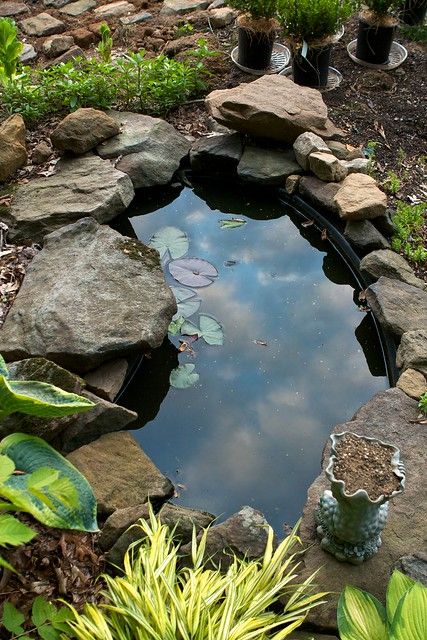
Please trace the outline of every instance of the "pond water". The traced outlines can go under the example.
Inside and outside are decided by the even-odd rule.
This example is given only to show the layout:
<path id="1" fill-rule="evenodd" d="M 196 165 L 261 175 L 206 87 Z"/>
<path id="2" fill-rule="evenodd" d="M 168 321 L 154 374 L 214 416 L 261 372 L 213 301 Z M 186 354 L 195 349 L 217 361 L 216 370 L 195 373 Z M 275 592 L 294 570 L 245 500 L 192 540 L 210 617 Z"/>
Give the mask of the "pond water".
<path id="1" fill-rule="evenodd" d="M 214 316 L 223 326 L 225 337 L 224 346 L 210 346 L 200 339 L 193 344 L 194 354 L 175 350 L 181 336 L 171 337 L 142 364 L 120 398 L 120 403 L 140 413 L 134 436 L 164 474 L 177 486 L 178 503 L 209 511 L 224 518 L 247 503 L 261 510 L 279 533 L 284 522 L 293 524 L 302 512 L 308 486 L 319 473 L 322 448 L 333 426 L 350 418 L 358 407 L 375 393 L 388 387 L 381 347 L 371 318 L 357 308 L 358 288 L 351 273 L 333 247 L 314 226 L 306 226 L 272 194 L 219 183 L 138 196 L 119 228 L 147 243 L 153 234 L 166 225 L 181 228 L 190 238 L 189 256 L 206 259 L 218 268 L 218 276 L 210 286 L 197 289 L 201 304 L 199 312 Z M 168 375 L 180 363 L 193 363 L 200 378 L 195 386 L 185 389 L 171 388 Z M 237 217 L 247 223 L 235 229 L 221 228 L 219 221 Z M 168 283 L 179 286 L 167 272 Z M 197 323 L 197 314 L 189 319 Z"/>

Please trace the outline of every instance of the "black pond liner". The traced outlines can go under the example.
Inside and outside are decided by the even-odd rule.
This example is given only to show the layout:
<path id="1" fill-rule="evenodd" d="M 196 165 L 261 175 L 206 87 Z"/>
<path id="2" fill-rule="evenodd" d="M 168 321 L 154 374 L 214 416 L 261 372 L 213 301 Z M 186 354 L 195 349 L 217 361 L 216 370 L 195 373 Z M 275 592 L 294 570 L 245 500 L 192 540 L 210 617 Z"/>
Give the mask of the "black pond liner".
<path id="1" fill-rule="evenodd" d="M 298 196 L 290 196 L 281 188 L 271 189 L 276 192 L 278 199 L 287 209 L 291 209 L 292 213 L 304 221 L 313 221 L 316 228 L 320 231 L 326 229 L 330 241 L 338 254 L 349 269 L 361 290 L 365 290 L 374 280 L 364 277 L 359 270 L 360 259 L 340 230 L 317 210 Z M 392 335 L 384 330 L 372 313 L 370 315 L 380 346 L 390 386 L 395 386 L 399 375 L 396 365 L 396 345 Z M 126 378 L 121 389 L 115 398 L 115 402 L 119 402 L 141 367 L 144 361 L 144 356 L 137 356 L 130 364 Z M 185 172 L 183 180 L 187 186 L 191 186 L 191 172 Z M 212 177 L 204 178 L 197 177 L 197 182 L 213 182 Z"/>

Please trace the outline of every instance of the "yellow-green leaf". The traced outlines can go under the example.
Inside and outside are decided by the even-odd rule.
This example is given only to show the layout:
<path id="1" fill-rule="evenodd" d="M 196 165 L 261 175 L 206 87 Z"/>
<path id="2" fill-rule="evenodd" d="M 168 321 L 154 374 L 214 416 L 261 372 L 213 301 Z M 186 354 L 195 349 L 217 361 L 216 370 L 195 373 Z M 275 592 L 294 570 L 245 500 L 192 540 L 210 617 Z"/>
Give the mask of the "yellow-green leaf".
<path id="1" fill-rule="evenodd" d="M 387 640 L 386 611 L 382 604 L 372 595 L 364 591 L 351 586 L 346 586 L 339 598 L 337 616 L 337 622 L 341 640 Z"/>
<path id="2" fill-rule="evenodd" d="M 405 594 L 400 600 L 392 624 L 390 635 L 390 640 L 425 640 L 427 637 L 427 588 L 419 583 L 415 583 Z"/>
<path id="3" fill-rule="evenodd" d="M 416 582 L 398 570 L 395 570 L 392 575 L 387 588 L 386 605 L 388 623 L 391 625 L 399 602 L 408 589 Z"/>

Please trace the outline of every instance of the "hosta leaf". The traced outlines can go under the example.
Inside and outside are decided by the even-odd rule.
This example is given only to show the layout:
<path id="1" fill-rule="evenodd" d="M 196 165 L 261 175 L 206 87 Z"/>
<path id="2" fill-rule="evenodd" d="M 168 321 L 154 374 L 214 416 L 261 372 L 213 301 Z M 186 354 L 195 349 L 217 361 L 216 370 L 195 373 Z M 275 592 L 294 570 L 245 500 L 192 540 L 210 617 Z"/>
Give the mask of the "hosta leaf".
<path id="1" fill-rule="evenodd" d="M 36 532 L 13 516 L 9 514 L 0 515 L 0 546 L 4 546 L 8 545 L 17 546 L 29 542 L 36 534 Z"/>
<path id="2" fill-rule="evenodd" d="M 5 602 L 3 609 L 3 616 L 2 621 L 5 628 L 10 632 L 15 635 L 19 635 L 24 633 L 24 629 L 22 625 L 25 621 L 25 615 L 20 612 L 13 604 L 9 602 Z"/>
<path id="3" fill-rule="evenodd" d="M 93 402 L 85 398 L 72 393 L 67 392 L 50 384 L 36 381 L 29 381 L 7 380 L 2 376 L 0 376 L 0 408 L 2 413 L 7 413 L 20 412 L 39 417 L 60 417 L 76 413 L 86 412 L 95 406 Z"/>
<path id="4" fill-rule="evenodd" d="M 79 471 L 53 448 L 41 439 L 27 434 L 16 433 L 8 436 L 0 442 L 0 452 L 7 454 L 14 462 L 16 467 L 26 473 L 12 476 L 2 485 L 1 492 L 4 497 L 15 504 L 21 510 L 30 513 L 42 523 L 53 527 L 91 531 L 97 531 L 96 514 L 96 501 L 89 483 Z M 44 479 L 50 482 L 41 489 L 37 489 L 43 481 L 41 468 L 48 468 L 59 474 L 57 478 L 52 474 Z M 36 484 L 31 474 L 36 471 Z M 36 493 L 43 490 L 43 497 Z"/>
<path id="5" fill-rule="evenodd" d="M 172 259 L 180 258 L 187 253 L 189 246 L 189 241 L 187 235 L 181 230 L 173 226 L 169 226 L 161 229 L 153 235 L 149 242 L 149 245 L 158 251 L 162 260 L 168 251 Z"/>
<path id="6" fill-rule="evenodd" d="M 246 224 L 246 221 L 242 219 L 225 219 L 223 220 L 219 220 L 220 227 L 226 229 L 231 229 L 240 227 Z"/>
<path id="7" fill-rule="evenodd" d="M 405 594 L 400 600 L 392 624 L 390 634 L 390 640 L 425 640 L 427 637 L 427 588 L 420 583 L 415 583 Z"/>
<path id="8" fill-rule="evenodd" d="M 339 599 L 337 614 L 337 622 L 341 640 L 387 640 L 386 611 L 382 604 L 372 595 L 364 591 L 351 586 L 346 586 Z"/>
<path id="9" fill-rule="evenodd" d="M 188 364 L 179 365 L 176 369 L 172 370 L 169 379 L 171 387 L 172 386 L 179 389 L 184 389 L 192 386 L 198 382 L 199 378 L 199 374 L 194 372 L 195 366 L 194 364 L 186 363 Z"/>
<path id="10" fill-rule="evenodd" d="M 197 335 L 205 340 L 210 345 L 217 345 L 215 346 L 223 345 L 224 341 L 224 333 L 221 324 L 216 320 L 210 316 L 204 314 L 200 314 L 199 319 L 199 327 L 188 321 L 184 322 L 181 328 L 181 335 Z"/>
<path id="11" fill-rule="evenodd" d="M 0 455 L 0 483 L 2 483 L 9 478 L 12 473 L 13 473 L 15 469 L 15 465 L 13 461 L 8 457 L 4 455 Z M 1 491 L 0 494 L 1 496 Z"/>
<path id="12" fill-rule="evenodd" d="M 5 361 L 3 357 L 0 354 L 0 375 L 5 376 L 3 377 L 8 378 L 9 376 L 9 372 Z"/>
<path id="13" fill-rule="evenodd" d="M 415 582 L 410 578 L 401 572 L 396 570 L 395 570 L 392 575 L 388 584 L 387 591 L 386 602 L 387 618 L 390 625 L 393 620 L 399 601 L 405 593 Z"/>
<path id="14" fill-rule="evenodd" d="M 169 263 L 169 270 L 174 279 L 183 284 L 192 287 L 204 287 L 212 284 L 213 279 L 217 277 L 218 273 L 217 269 L 210 263 L 205 260 L 198 258 L 184 258 L 186 259 L 174 260 Z"/>

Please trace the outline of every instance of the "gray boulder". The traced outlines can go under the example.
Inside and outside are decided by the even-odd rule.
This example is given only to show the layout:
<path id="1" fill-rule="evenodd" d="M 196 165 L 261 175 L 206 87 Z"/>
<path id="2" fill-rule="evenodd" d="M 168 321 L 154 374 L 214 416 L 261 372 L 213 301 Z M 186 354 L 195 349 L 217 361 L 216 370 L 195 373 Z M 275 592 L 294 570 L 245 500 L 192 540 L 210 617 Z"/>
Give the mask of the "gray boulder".
<path id="1" fill-rule="evenodd" d="M 192 170 L 199 173 L 216 173 L 229 174 L 229 172 L 235 172 L 243 152 L 243 142 L 240 134 L 227 134 L 223 135 L 216 135 L 203 137 L 197 140 L 192 146 L 190 152 L 190 161 Z"/>
<path id="2" fill-rule="evenodd" d="M 102 158 L 121 158 L 116 165 L 117 169 L 129 175 L 135 188 L 159 186 L 168 184 L 179 167 L 182 159 L 187 155 L 191 145 L 172 125 L 158 118 L 127 112 L 120 112 L 110 111 L 109 114 L 115 121 L 121 125 L 121 133 L 117 136 L 98 146 L 97 151 Z"/>
<path id="3" fill-rule="evenodd" d="M 126 359 L 121 358 L 106 363 L 94 370 L 87 373 L 84 379 L 89 390 L 106 400 L 113 401 L 120 390 L 125 379 L 128 368 L 128 363 Z"/>
<path id="4" fill-rule="evenodd" d="M 210 5 L 210 0 L 164 0 L 162 8 L 160 13 L 164 15 L 169 15 L 173 16 L 177 15 L 181 15 L 192 12 L 198 10 L 206 9 Z"/>
<path id="5" fill-rule="evenodd" d="M 44 41 L 43 46 L 43 51 L 47 57 L 51 58 L 55 58 L 59 56 L 69 50 L 74 44 L 74 38 L 69 35 L 57 35 L 51 37 Z"/>
<path id="6" fill-rule="evenodd" d="M 303 171 L 296 161 L 294 152 L 292 150 L 286 151 L 281 150 L 248 145 L 245 148 L 237 168 L 237 174 L 244 181 L 257 183 L 263 185 L 271 185 L 284 186 L 287 177 L 293 174 L 297 174 Z"/>
<path id="7" fill-rule="evenodd" d="M 424 454 L 427 443 L 427 431 L 415 423 L 418 413 L 417 402 L 407 396 L 399 389 L 394 388 L 377 394 L 367 404 L 360 408 L 351 421 L 334 427 L 333 433 L 348 431 L 361 435 L 378 438 L 401 448 L 401 458 L 407 468 L 407 480 L 404 493 L 391 501 L 388 521 L 382 535 L 382 545 L 378 553 L 368 561 L 358 566 L 342 563 L 321 549 L 320 542 L 317 538 L 314 511 L 323 490 L 329 488 L 325 474 L 320 475 L 308 489 L 308 500 L 305 506 L 300 530 L 300 534 L 307 549 L 302 557 L 304 569 L 299 576 L 299 582 L 322 567 L 315 579 L 317 591 L 331 591 L 326 604 L 311 611 L 307 621 L 319 628 L 336 629 L 336 609 L 338 597 L 345 585 L 352 584 L 369 592 L 385 603 L 385 592 L 390 575 L 396 562 L 403 556 L 417 553 L 420 549 L 420 542 L 425 540 L 425 524 L 427 516 L 426 481 Z M 328 443 L 323 459 L 323 470 L 327 465 L 330 447 Z"/>
<path id="8" fill-rule="evenodd" d="M 62 13 L 71 16 L 75 17 L 80 15 L 96 7 L 96 0 L 78 0 L 75 2 L 67 3 L 65 7 L 59 10 Z"/>
<path id="9" fill-rule="evenodd" d="M 422 373 L 427 376 L 427 329 L 416 329 L 414 330 L 410 330 L 403 334 L 397 353 L 396 363 L 398 367 L 404 369 L 411 368 L 421 372 Z"/>
<path id="10" fill-rule="evenodd" d="M 155 502 L 163 502 L 173 495 L 174 488 L 171 482 L 165 477 L 161 473 L 135 440 L 128 432 L 120 432 L 107 434 L 90 444 L 81 447 L 67 456 L 68 460 L 80 470 L 90 483 L 98 503 L 98 514 L 101 518 L 110 516 L 115 510 L 145 503 L 149 499 Z"/>
<path id="11" fill-rule="evenodd" d="M 318 152 L 324 152 L 329 153 L 329 148 L 321 137 L 311 132 L 305 132 L 298 136 L 293 145 L 295 156 L 298 163 L 304 170 L 309 170 L 309 157 L 311 153 Z"/>
<path id="12" fill-rule="evenodd" d="M 176 308 L 174 296 L 165 283 L 158 252 L 133 239 L 127 238 L 106 226 L 101 226 L 91 218 L 86 218 L 46 236 L 44 248 L 32 261 L 18 295 L 1 331 L 2 353 L 8 361 L 33 356 L 44 356 L 74 371 L 87 371 L 107 361 L 130 353 L 160 346 Z"/>
<path id="13" fill-rule="evenodd" d="M 416 330 L 427 330 L 427 293 L 418 288 L 399 281 L 381 276 L 378 281 L 370 286 L 366 291 L 366 299 L 375 316 L 386 329 L 397 335 L 401 335 L 406 332 Z"/>
<path id="14" fill-rule="evenodd" d="M 98 7 L 94 10 L 94 15 L 96 19 L 103 19 L 112 17 L 116 17 L 125 15 L 135 10 L 135 5 L 124 0 L 118 0 L 109 4 L 105 4 Z"/>
<path id="15" fill-rule="evenodd" d="M 427 587 L 427 551 L 420 551 L 410 555 L 402 556 L 397 562 L 395 566 L 398 569 L 414 580 L 418 581 Z"/>
<path id="16" fill-rule="evenodd" d="M 2 216 L 9 228 L 9 236 L 11 240 L 30 239 L 41 243 L 46 234 L 86 216 L 91 216 L 100 223 L 108 222 L 126 209 L 132 201 L 134 194 L 132 183 L 128 176 L 114 168 L 111 164 L 93 155 L 58 161 L 55 174 L 44 178 L 37 178 L 16 188 L 12 204 Z"/>
<path id="17" fill-rule="evenodd" d="M 120 133 L 120 128 L 116 120 L 99 110 L 91 108 L 80 108 L 66 116 L 58 125 L 51 135 L 51 140 L 54 147 L 61 151 L 67 151 L 77 154 L 83 154 L 92 149 L 102 142 Z"/>
<path id="18" fill-rule="evenodd" d="M 299 182 L 299 193 L 304 198 L 315 205 L 332 213 L 337 214 L 338 212 L 334 198 L 340 187 L 340 184 L 334 182 L 326 183 L 316 177 L 310 176 L 302 176 Z"/>
<path id="19" fill-rule="evenodd" d="M 313 152 L 309 157 L 309 166 L 311 171 L 320 179 L 326 182 L 340 182 L 347 176 L 347 169 L 342 162 L 329 152 Z"/>
<path id="20" fill-rule="evenodd" d="M 381 276 L 385 276 L 389 278 L 398 280 L 422 289 L 427 289 L 427 283 L 416 277 L 410 265 L 402 256 L 391 250 L 387 249 L 377 251 L 373 251 L 363 258 L 360 264 L 360 271 L 371 276 L 376 280 Z"/>
<path id="21" fill-rule="evenodd" d="M 66 25 L 61 21 L 47 13 L 40 13 L 38 15 L 22 20 L 20 25 L 22 30 L 29 36 L 39 36 L 37 37 L 47 36 L 60 33 L 66 29 Z"/>
<path id="22" fill-rule="evenodd" d="M 370 220 L 349 220 L 346 224 L 344 232 L 344 236 L 351 244 L 359 249 L 364 253 L 373 251 L 377 249 L 387 249 L 391 246 L 388 241 L 372 223 Z"/>

